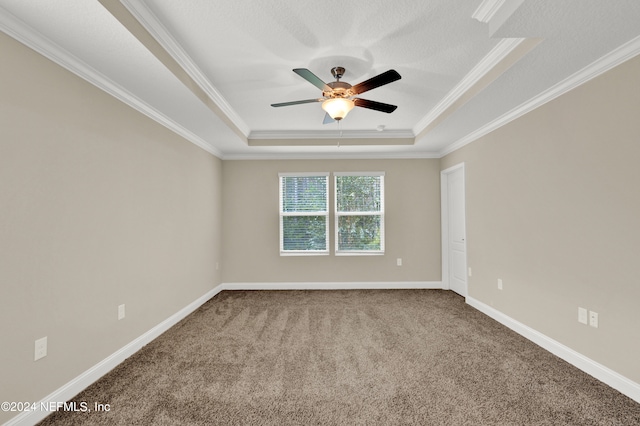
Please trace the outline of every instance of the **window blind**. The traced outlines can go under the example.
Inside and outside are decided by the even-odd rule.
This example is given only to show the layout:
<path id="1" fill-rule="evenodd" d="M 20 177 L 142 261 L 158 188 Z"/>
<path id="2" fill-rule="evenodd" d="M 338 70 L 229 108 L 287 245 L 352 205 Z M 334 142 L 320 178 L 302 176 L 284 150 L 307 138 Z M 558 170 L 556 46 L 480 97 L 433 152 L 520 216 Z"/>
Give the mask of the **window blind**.
<path id="1" fill-rule="evenodd" d="M 328 179 L 329 173 L 279 173 L 280 187 L 280 251 L 281 255 L 312 254 L 328 254 L 328 223 L 329 219 L 328 202 L 329 197 L 328 188 Z"/>
<path id="2" fill-rule="evenodd" d="M 353 172 L 351 173 L 335 173 L 335 236 L 336 254 L 384 254 L 384 172 Z"/>

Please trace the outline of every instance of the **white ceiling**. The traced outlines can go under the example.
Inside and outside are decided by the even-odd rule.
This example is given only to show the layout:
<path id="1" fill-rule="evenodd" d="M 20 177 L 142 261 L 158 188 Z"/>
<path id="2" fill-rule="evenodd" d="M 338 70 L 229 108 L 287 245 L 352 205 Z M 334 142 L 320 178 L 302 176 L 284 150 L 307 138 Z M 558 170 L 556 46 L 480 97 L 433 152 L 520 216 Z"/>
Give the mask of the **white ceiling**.
<path id="1" fill-rule="evenodd" d="M 440 157 L 625 60 L 640 53 L 640 0 L 377 0 L 324 1 L 278 0 L 265 1 L 233 0 L 0 0 L 0 29 L 221 158 L 380 158 Z M 353 85 L 392 68 L 399 72 L 403 79 L 370 91 L 360 97 L 399 106 L 391 115 L 357 107 L 340 123 L 322 124 L 324 113 L 319 102 L 273 109 L 272 103 L 320 97 L 320 90 L 292 72 L 292 68 L 308 68 L 325 82 L 334 81 L 329 70 L 336 65 L 347 68 L 343 80 Z"/>

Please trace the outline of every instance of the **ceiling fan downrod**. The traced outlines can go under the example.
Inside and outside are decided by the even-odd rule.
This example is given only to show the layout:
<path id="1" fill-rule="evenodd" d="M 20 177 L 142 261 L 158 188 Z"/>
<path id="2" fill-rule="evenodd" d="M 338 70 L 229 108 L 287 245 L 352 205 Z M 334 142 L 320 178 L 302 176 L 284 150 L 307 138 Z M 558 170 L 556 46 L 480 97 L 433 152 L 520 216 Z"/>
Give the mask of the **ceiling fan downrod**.
<path id="1" fill-rule="evenodd" d="M 345 68 L 343 67 L 338 66 L 331 69 L 331 72 L 334 77 L 338 81 L 341 79 L 345 72 Z"/>

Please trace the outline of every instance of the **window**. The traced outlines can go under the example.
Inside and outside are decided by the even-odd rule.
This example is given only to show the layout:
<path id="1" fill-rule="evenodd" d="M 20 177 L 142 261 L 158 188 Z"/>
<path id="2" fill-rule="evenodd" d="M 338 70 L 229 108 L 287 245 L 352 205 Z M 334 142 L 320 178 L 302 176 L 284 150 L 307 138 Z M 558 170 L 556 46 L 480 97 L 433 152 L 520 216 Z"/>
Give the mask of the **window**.
<path id="1" fill-rule="evenodd" d="M 335 173 L 335 250 L 336 255 L 355 254 L 384 254 L 384 172 L 361 173 Z"/>
<path id="2" fill-rule="evenodd" d="M 329 173 L 283 173 L 279 174 L 280 186 L 280 255 L 325 254 L 329 254 L 329 221 L 328 200 L 329 196 L 328 181 Z"/>

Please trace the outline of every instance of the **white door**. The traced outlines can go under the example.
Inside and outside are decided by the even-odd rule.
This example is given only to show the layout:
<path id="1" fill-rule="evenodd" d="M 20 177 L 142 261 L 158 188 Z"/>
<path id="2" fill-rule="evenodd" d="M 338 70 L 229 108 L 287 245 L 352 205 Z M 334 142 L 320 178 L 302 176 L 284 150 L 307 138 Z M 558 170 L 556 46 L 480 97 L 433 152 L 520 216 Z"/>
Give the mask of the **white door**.
<path id="1" fill-rule="evenodd" d="M 447 280 L 450 289 L 463 296 L 467 297 L 467 278 L 465 212 L 465 187 L 464 164 L 445 170 L 442 174 L 443 181 L 442 190 L 444 188 L 443 201 L 443 281 Z"/>

